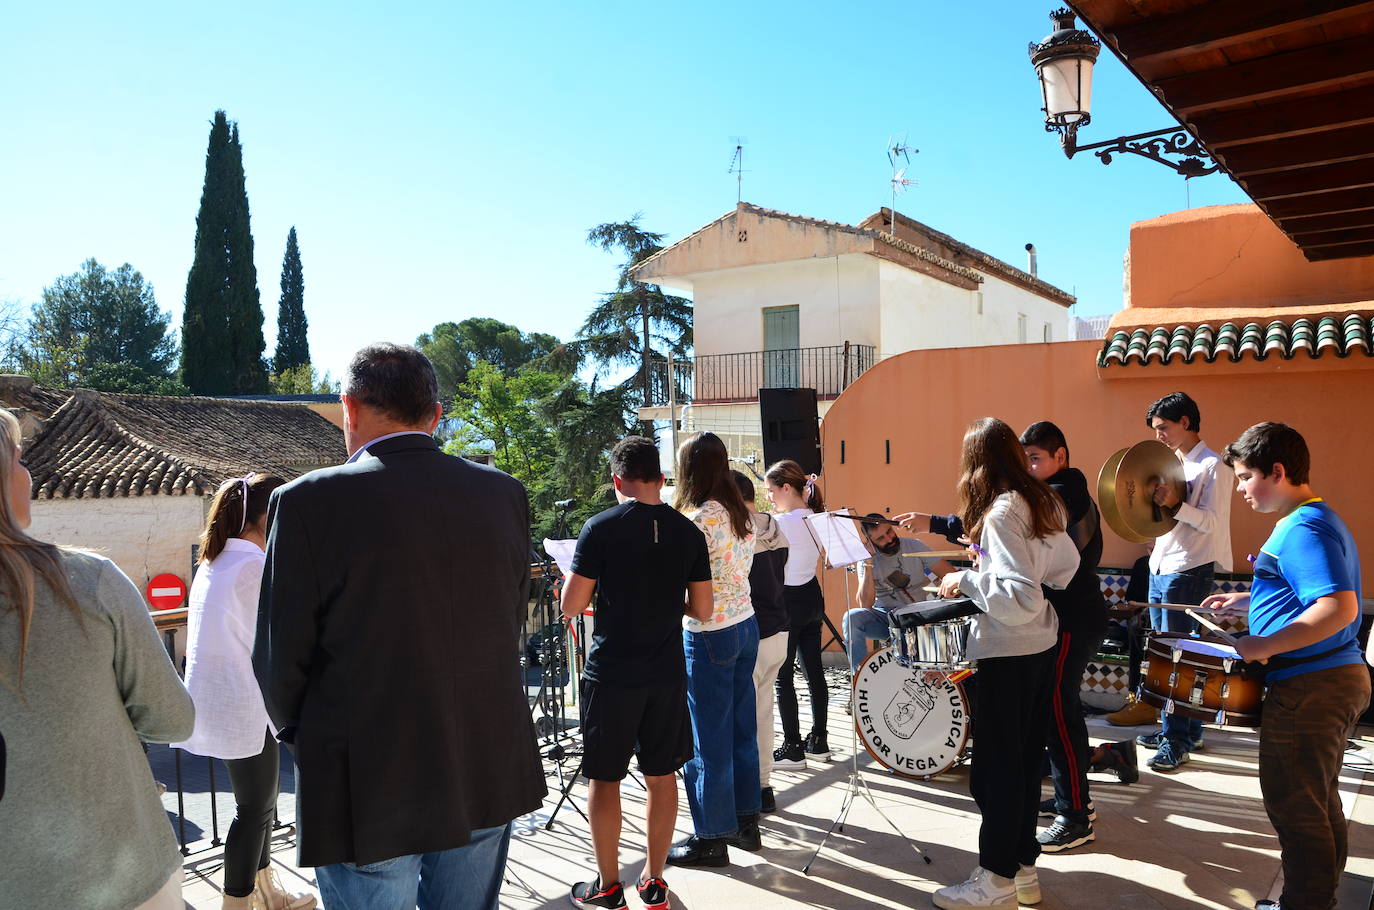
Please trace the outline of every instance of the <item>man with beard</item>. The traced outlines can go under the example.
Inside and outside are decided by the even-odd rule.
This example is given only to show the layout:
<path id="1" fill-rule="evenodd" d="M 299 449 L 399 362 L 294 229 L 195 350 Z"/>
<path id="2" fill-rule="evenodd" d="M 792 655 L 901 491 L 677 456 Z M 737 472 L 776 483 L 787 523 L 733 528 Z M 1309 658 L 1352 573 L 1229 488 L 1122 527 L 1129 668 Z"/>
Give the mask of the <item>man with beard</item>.
<path id="1" fill-rule="evenodd" d="M 917 539 L 897 536 L 898 526 L 881 514 L 873 513 L 860 526 L 872 558 L 859 564 L 859 608 L 848 610 L 842 622 L 852 676 L 868 654 L 869 639 L 886 640 L 890 634 L 888 614 L 891 610 L 926 598 L 922 589 L 927 583 L 927 572 L 939 578 L 954 569 L 945 559 L 922 557 L 918 553 L 928 552 L 930 548 Z"/>

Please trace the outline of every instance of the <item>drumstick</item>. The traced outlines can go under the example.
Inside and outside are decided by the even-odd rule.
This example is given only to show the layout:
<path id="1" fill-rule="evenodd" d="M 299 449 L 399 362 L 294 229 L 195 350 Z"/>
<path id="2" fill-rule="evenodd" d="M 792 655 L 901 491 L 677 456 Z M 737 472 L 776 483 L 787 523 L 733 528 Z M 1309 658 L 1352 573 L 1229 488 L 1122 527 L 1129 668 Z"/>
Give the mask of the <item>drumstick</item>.
<path id="1" fill-rule="evenodd" d="M 972 554 L 968 549 L 949 549 L 947 550 L 924 551 L 904 553 L 899 554 L 904 557 L 941 558 L 959 558 L 964 559 L 971 558 Z"/>
<path id="2" fill-rule="evenodd" d="M 1191 611 L 1195 610 L 1206 613 L 1228 615 L 1223 611 L 1207 608 L 1200 608 L 1194 605 L 1162 603 L 1151 603 L 1132 601 L 1127 601 L 1127 606 L 1132 609 L 1138 610 L 1150 608 L 1156 608 L 1177 611 Z"/>
<path id="3" fill-rule="evenodd" d="M 1197 611 L 1193 609 L 1186 609 L 1185 613 L 1216 634 L 1232 647 L 1236 648 L 1239 640 L 1219 625 L 1207 618 Z"/>

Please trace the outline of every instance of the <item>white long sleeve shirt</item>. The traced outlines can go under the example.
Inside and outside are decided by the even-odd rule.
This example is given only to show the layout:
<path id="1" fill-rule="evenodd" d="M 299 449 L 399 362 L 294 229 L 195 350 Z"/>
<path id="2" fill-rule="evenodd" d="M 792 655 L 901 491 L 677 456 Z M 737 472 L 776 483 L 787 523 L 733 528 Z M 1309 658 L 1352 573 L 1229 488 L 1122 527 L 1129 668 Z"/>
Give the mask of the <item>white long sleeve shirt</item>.
<path id="1" fill-rule="evenodd" d="M 1177 524 L 1171 531 L 1156 539 L 1150 558 L 1151 574 L 1174 574 L 1213 563 L 1222 571 L 1232 571 L 1232 551 L 1229 525 L 1231 496 L 1234 475 L 1216 453 L 1199 440 L 1198 444 L 1186 454 L 1175 453 L 1182 461 L 1188 494 L 1176 512 Z"/>
<path id="2" fill-rule="evenodd" d="M 1041 590 L 1043 585 L 1062 590 L 1076 573 L 1080 556 L 1070 537 L 1062 530 L 1043 538 L 1032 538 L 1029 505 L 1019 493 L 1005 492 L 997 497 L 984 519 L 979 543 L 986 555 L 979 556 L 975 568 L 956 573 L 960 591 L 977 605 L 981 612 L 973 617 L 967 656 L 977 659 L 1037 654 L 1055 645 L 1058 637 L 1058 617 Z"/>
<path id="3" fill-rule="evenodd" d="M 805 516 L 813 514 L 811 509 L 802 507 L 785 513 L 778 514 L 774 517 L 786 537 L 789 551 L 784 573 L 786 586 L 799 586 L 807 584 L 816 577 L 816 570 L 820 557 L 820 552 L 811 531 L 806 525 Z"/>

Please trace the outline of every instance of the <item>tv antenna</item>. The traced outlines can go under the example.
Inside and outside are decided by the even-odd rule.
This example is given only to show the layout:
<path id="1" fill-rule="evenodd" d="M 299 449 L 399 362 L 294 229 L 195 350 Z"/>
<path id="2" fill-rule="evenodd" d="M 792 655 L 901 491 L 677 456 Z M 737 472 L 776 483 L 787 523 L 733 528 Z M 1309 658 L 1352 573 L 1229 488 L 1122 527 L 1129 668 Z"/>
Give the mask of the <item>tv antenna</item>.
<path id="1" fill-rule="evenodd" d="M 737 203 L 742 201 L 742 179 L 745 172 L 744 165 L 744 146 L 747 140 L 740 136 L 733 136 L 730 140 L 735 143 L 735 148 L 731 163 L 727 173 L 735 175 L 737 180 Z"/>
<path id="2" fill-rule="evenodd" d="M 895 235 L 896 219 L 895 204 L 897 195 L 906 191 L 907 187 L 919 185 L 918 181 L 905 177 L 909 167 L 911 154 L 919 153 L 919 149 L 907 144 L 905 135 L 898 142 L 890 135 L 887 144 L 887 157 L 894 171 L 890 180 L 891 188 L 891 232 Z"/>

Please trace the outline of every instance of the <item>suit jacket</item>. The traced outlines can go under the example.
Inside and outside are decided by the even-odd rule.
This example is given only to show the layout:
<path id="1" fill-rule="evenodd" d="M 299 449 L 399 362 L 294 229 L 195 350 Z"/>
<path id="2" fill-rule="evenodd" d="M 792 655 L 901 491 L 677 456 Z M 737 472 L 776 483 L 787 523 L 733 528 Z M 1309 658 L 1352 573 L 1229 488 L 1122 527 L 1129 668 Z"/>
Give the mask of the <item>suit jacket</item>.
<path id="1" fill-rule="evenodd" d="M 411 434 L 377 442 L 357 462 L 312 472 L 274 491 L 270 502 L 268 542 L 253 660 L 268 711 L 284 742 L 294 743 L 298 774 L 299 865 L 367 864 L 396 856 L 434 852 L 465 845 L 473 829 L 498 826 L 539 807 L 546 790 L 518 661 L 518 632 L 529 591 L 529 519 L 526 492 L 517 480 L 497 470 L 444 454 L 424 435 Z"/>

